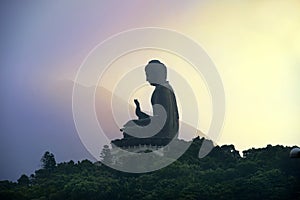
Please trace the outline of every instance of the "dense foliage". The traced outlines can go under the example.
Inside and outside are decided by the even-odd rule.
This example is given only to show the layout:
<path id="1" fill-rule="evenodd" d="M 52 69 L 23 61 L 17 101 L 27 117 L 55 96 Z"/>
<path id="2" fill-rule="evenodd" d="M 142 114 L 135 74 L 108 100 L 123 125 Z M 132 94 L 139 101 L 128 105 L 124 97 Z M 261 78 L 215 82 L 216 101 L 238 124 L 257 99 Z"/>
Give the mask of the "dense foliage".
<path id="1" fill-rule="evenodd" d="M 53 154 L 46 152 L 42 158 L 43 168 L 38 170 L 29 177 L 23 175 L 19 178 L 17 183 L 6 181 L 0 181 L 0 199 L 67 199 L 65 200 L 85 199 L 196 199 L 300 199 L 300 159 L 293 159 L 289 158 L 290 147 L 276 146 L 269 145 L 265 148 L 255 149 L 251 149 L 243 152 L 243 158 L 235 149 L 233 145 L 216 146 L 209 155 L 202 159 L 197 158 L 198 152 L 203 139 L 196 138 L 186 153 L 178 160 L 167 167 L 154 172 L 142 174 L 132 174 L 124 173 L 111 169 L 100 163 L 93 163 L 87 160 L 76 163 L 72 161 L 60 163 L 56 165 Z M 106 146 L 101 153 L 102 159 L 111 159 L 111 154 Z"/>

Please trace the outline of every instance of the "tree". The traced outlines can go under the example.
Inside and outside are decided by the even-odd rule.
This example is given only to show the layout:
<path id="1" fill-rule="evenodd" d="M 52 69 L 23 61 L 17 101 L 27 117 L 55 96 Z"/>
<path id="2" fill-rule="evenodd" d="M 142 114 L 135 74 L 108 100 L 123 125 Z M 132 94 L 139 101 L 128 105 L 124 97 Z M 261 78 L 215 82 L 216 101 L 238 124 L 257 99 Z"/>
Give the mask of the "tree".
<path id="1" fill-rule="evenodd" d="M 111 152 L 108 145 L 104 145 L 100 156 L 102 160 L 101 161 L 106 164 L 111 164 L 112 162 L 112 157 Z"/>
<path id="2" fill-rule="evenodd" d="M 20 175 L 22 176 L 17 180 L 18 184 L 24 186 L 28 186 L 30 182 L 30 181 L 27 175 L 23 174 L 24 175 Z"/>
<path id="3" fill-rule="evenodd" d="M 56 165 L 56 161 L 53 154 L 47 151 L 46 151 L 41 159 L 42 165 L 43 168 L 46 169 L 50 170 L 54 169 Z"/>

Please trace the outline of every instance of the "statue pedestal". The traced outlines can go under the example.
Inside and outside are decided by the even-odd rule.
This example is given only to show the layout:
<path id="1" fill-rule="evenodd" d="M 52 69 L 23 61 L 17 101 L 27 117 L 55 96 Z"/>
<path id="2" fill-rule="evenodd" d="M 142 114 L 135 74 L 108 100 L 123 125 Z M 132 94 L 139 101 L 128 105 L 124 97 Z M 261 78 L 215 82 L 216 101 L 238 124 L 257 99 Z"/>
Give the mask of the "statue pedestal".
<path id="1" fill-rule="evenodd" d="M 124 150 L 130 152 L 139 153 L 156 152 L 157 154 L 158 155 L 163 156 L 163 152 L 167 149 L 165 148 L 161 148 L 166 146 L 173 139 L 167 138 L 136 138 L 132 137 L 130 138 L 117 139 L 112 141 L 111 140 L 112 148 L 112 152 L 119 152 L 119 150 Z"/>
<path id="2" fill-rule="evenodd" d="M 111 150 L 111 154 L 113 158 L 112 163 L 119 167 L 124 166 L 135 168 L 143 167 L 147 168 L 148 165 L 158 164 L 162 162 L 172 162 L 179 158 L 188 148 L 191 142 L 184 141 L 177 138 L 161 138 L 157 137 L 147 138 L 139 138 L 132 137 L 128 138 L 118 139 L 111 141 L 112 148 Z"/>
<path id="3" fill-rule="evenodd" d="M 136 138 L 133 137 L 129 138 L 118 139 L 111 141 L 112 144 L 118 147 L 126 149 L 135 146 L 139 146 L 143 145 L 150 146 L 156 146 L 160 147 L 165 146 L 173 139 L 169 138 L 154 138 L 156 137 L 150 138 Z"/>

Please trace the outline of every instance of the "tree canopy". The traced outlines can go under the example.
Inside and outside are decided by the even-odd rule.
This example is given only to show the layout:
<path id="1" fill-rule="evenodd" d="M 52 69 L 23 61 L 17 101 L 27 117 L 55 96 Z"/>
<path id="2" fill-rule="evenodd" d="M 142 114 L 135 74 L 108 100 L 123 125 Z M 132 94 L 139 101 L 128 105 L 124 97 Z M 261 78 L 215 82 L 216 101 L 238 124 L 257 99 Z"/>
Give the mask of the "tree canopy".
<path id="1" fill-rule="evenodd" d="M 56 161 L 53 154 L 48 151 L 46 151 L 41 159 L 42 165 L 43 168 L 49 170 L 50 170 L 54 169 L 56 165 Z"/>
<path id="2" fill-rule="evenodd" d="M 28 178 L 26 175 L 22 175 L 17 183 L 6 181 L 0 181 L 0 199 L 48 199 L 52 200 L 59 199 L 73 200 L 80 199 L 197 199 L 239 199 L 243 200 L 252 199 L 299 199 L 300 195 L 300 159 L 294 159 L 289 157 L 289 153 L 292 148 L 279 145 L 275 146 L 268 145 L 264 148 L 244 150 L 242 158 L 233 145 L 216 146 L 209 155 L 201 159 L 198 158 L 198 151 L 204 139 L 195 138 L 192 144 L 182 157 L 170 165 L 164 168 L 153 172 L 140 174 L 131 174 L 113 170 L 98 162 L 94 163 L 88 160 L 76 162 L 70 161 L 56 164 L 53 154 L 46 152 L 42 158 L 43 168 L 38 170 Z M 104 147 L 101 155 L 103 159 L 111 159 L 111 155 L 108 147 Z"/>

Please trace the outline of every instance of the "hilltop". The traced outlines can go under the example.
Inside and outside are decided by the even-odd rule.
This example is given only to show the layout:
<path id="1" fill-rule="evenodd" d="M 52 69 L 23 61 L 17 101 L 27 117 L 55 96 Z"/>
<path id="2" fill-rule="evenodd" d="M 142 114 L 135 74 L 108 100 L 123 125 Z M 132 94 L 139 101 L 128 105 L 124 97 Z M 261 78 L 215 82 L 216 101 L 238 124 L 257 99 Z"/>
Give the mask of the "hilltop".
<path id="1" fill-rule="evenodd" d="M 43 168 L 38 170 L 33 174 L 29 176 L 23 175 L 19 178 L 17 183 L 8 181 L 0 181 L 0 199 L 109 199 L 256 199 L 299 199 L 300 195 L 300 159 L 293 159 L 289 158 L 289 153 L 292 147 L 286 147 L 279 145 L 256 149 L 253 148 L 242 152 L 243 156 L 237 151 L 233 145 L 216 146 L 207 156 L 201 159 L 198 158 L 198 151 L 204 139 L 199 137 L 194 139 L 189 149 L 176 161 L 170 165 L 164 168 L 153 172 L 140 174 L 131 174 L 117 171 L 99 163 L 100 162 L 93 163 L 89 160 L 85 160 L 75 163 L 71 161 L 56 164 L 54 157 L 51 153 L 46 154 L 51 157 L 49 162 L 44 163 Z M 108 155 L 107 152 L 101 155 L 104 157 Z"/>

